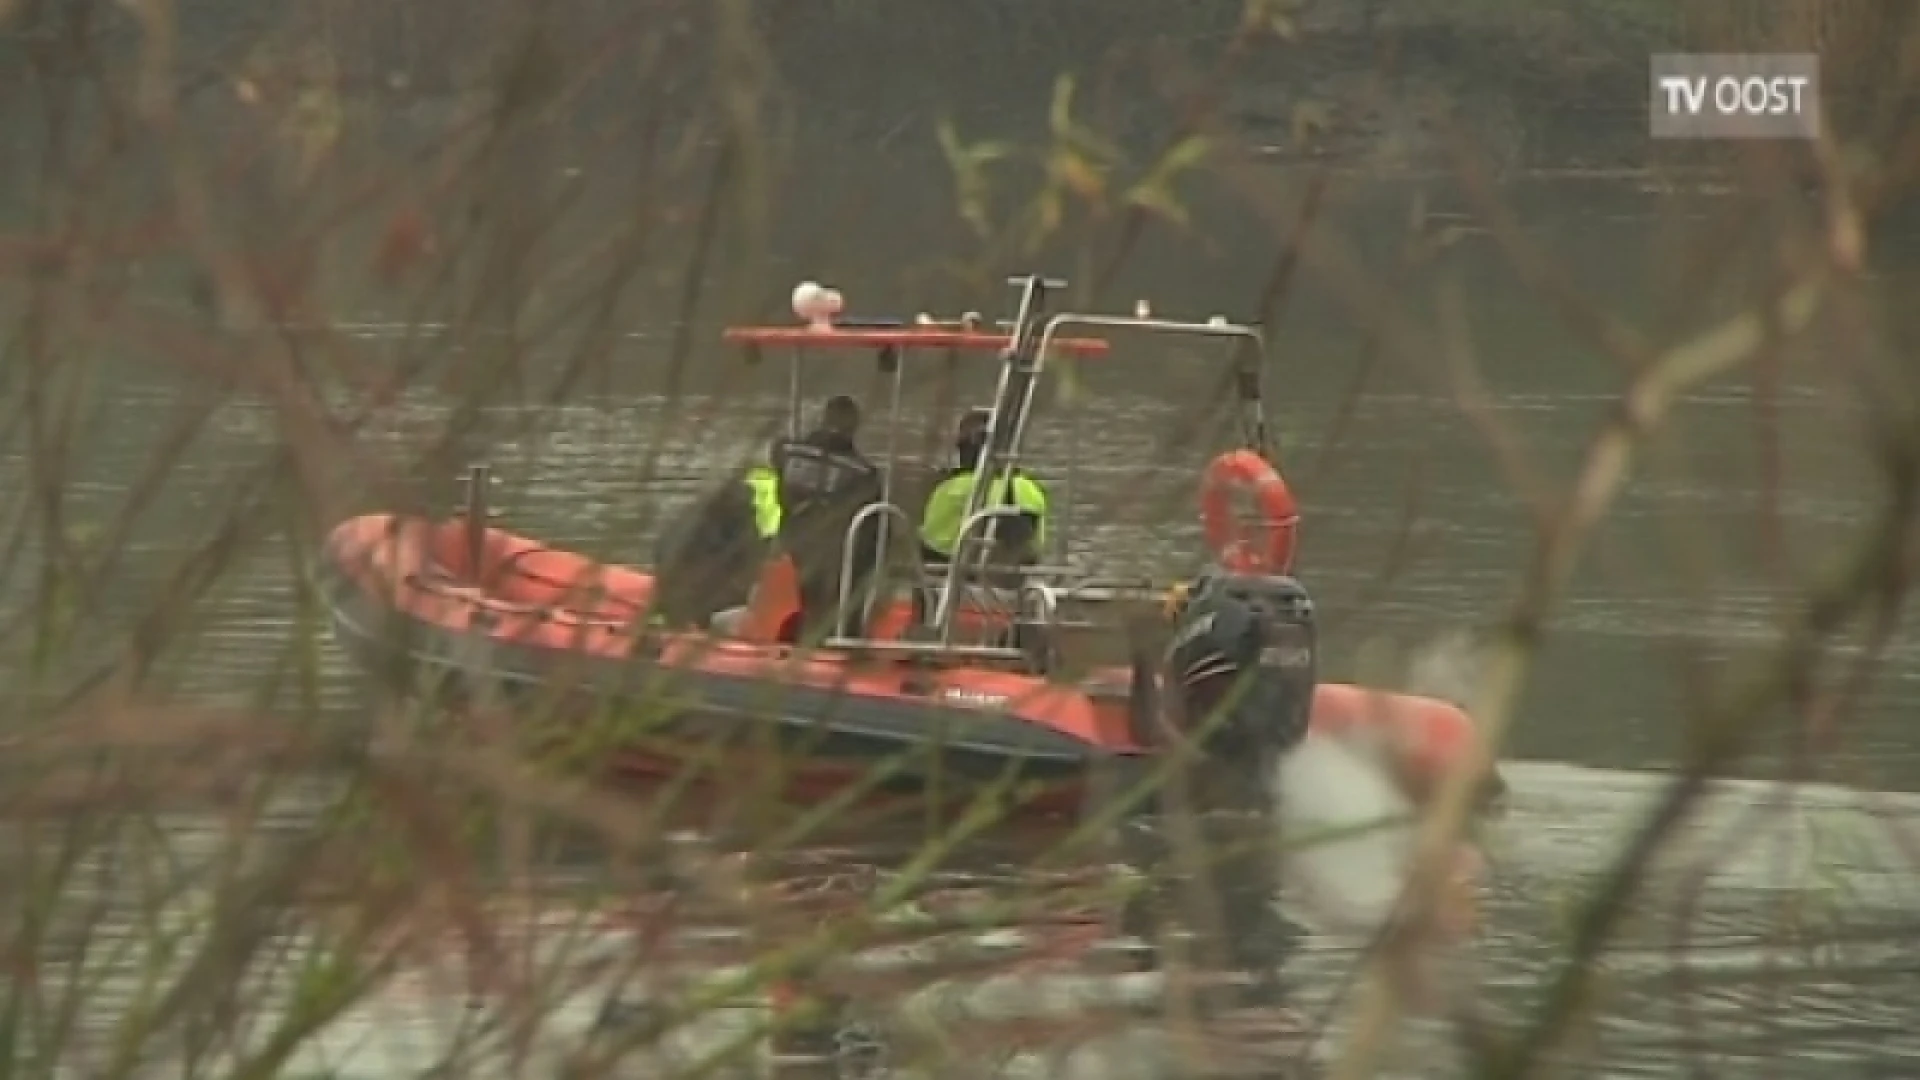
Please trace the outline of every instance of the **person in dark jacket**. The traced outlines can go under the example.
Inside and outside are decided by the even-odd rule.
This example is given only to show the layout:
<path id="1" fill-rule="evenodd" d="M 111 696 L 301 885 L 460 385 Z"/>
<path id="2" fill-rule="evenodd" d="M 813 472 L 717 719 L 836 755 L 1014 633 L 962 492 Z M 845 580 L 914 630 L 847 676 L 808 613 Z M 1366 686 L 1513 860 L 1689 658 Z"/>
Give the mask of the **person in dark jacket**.
<path id="1" fill-rule="evenodd" d="M 847 395 L 836 395 L 824 403 L 816 426 L 798 438 L 777 440 L 770 449 L 770 463 L 778 479 L 783 513 L 790 503 L 799 504 L 832 494 L 864 480 L 879 478 L 878 470 L 860 451 L 857 440 L 862 415 L 856 402 Z"/>
<path id="2" fill-rule="evenodd" d="M 771 446 L 764 460 L 732 476 L 662 530 L 655 556 L 656 588 L 653 611 L 671 626 L 705 626 L 717 612 L 746 604 L 762 563 L 775 547 L 782 518 Z"/>
<path id="3" fill-rule="evenodd" d="M 801 636 L 813 639 L 827 633 L 857 634 L 855 611 L 837 611 L 846 543 L 854 545 L 854 576 L 849 597 L 858 604 L 860 587 L 879 564 L 879 520 L 871 517 L 849 542 L 848 532 L 855 514 L 883 498 L 881 471 L 857 448 L 860 410 L 852 398 L 840 394 L 824 403 L 818 425 L 804 436 L 775 443 L 771 463 L 778 480 L 779 519 L 778 548 L 793 559 L 799 582 L 802 609 Z"/>
<path id="4" fill-rule="evenodd" d="M 1281 755 L 1297 746 L 1306 734 L 1313 692 L 1311 667 L 1275 669 L 1267 657 L 1278 626 L 1273 597 L 1288 593 L 1206 575 L 1171 596 L 1167 613 L 1172 633 L 1154 673 L 1151 656 L 1135 656 L 1136 680 L 1153 689 L 1138 706 L 1144 711 L 1142 736 L 1176 752 L 1181 776 L 1161 792 L 1155 829 L 1138 822 L 1124 833 L 1135 864 L 1149 882 L 1123 920 L 1132 933 L 1153 941 L 1165 934 L 1154 922 L 1169 918 L 1199 935 L 1196 947 L 1244 978 L 1237 988 L 1203 996 L 1201 1006 L 1226 1008 L 1281 1005 L 1286 995 L 1277 970 L 1296 945 L 1297 930 L 1272 907 L 1278 884 L 1273 838 L 1278 834 L 1272 784 Z M 1194 860 L 1179 857 L 1172 838 L 1185 836 L 1200 844 Z M 1195 889 L 1189 873 L 1196 866 L 1205 888 Z"/>

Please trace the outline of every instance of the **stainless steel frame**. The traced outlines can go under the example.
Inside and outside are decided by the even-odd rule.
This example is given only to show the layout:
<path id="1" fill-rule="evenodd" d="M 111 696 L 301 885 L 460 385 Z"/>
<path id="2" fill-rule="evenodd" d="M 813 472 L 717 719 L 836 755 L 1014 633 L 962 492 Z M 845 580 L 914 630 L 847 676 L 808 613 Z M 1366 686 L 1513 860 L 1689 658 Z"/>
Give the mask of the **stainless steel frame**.
<path id="1" fill-rule="evenodd" d="M 954 642 L 955 618 L 964 587 L 984 568 L 984 556 L 996 536 L 996 522 L 1023 513 L 1017 506 L 997 502 L 1003 489 L 1008 499 L 1051 344 L 1068 328 L 1127 330 L 1239 340 L 1250 346 L 1234 372 L 1240 383 L 1243 436 L 1257 451 L 1270 454 L 1260 379 L 1265 343 L 1260 330 L 1216 316 L 1204 322 L 1074 313 L 1043 314 L 1049 294 L 1066 287 L 1066 282 L 1028 274 L 1008 279 L 1021 292 L 1014 321 L 998 324 L 1009 333 L 987 427 L 987 439 L 951 558 L 943 568 L 931 568 L 914 556 L 919 580 L 938 578 L 938 593 L 922 640 L 883 641 L 854 637 L 829 637 L 826 646 L 895 655 L 944 655 L 972 659 L 1021 659 L 1021 650 Z M 1085 575 L 1064 556 L 1073 519 L 1070 499 L 1062 527 L 1056 530 L 1058 562 L 1018 568 L 1021 617 L 1056 618 L 1059 600 L 1129 599 L 1155 595 L 1150 583 L 1104 581 Z M 881 518 L 881 551 L 887 551 L 891 524 L 900 520 L 909 536 L 917 535 L 918 523 L 893 500 L 893 476 L 898 463 L 904 361 L 895 356 L 891 394 L 891 411 L 882 501 L 856 512 L 844 538 L 838 606 L 844 612 L 853 600 L 854 537 L 872 517 Z M 797 432 L 801 406 L 800 349 L 794 349 L 788 418 Z M 875 597 L 870 592 L 863 602 L 863 615 L 871 619 Z"/>

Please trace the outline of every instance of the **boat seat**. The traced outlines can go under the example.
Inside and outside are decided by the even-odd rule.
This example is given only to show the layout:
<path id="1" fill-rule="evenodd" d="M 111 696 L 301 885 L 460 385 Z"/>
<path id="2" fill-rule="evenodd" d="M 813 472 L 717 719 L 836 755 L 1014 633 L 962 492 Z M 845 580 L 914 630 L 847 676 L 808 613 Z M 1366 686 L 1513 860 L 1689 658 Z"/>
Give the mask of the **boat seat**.
<path id="1" fill-rule="evenodd" d="M 1037 596 L 1045 610 L 1051 610 L 1058 591 L 1037 582 L 1025 589 L 962 581 L 956 611 L 956 628 L 963 634 L 969 629 L 980 638 L 969 643 L 1023 650 L 1029 656 L 1028 667 L 1033 674 L 1046 674 L 1057 663 L 1052 621 L 1037 617 L 1032 602 Z M 908 634 L 922 633 L 938 603 L 942 581 L 937 575 L 913 588 Z"/>
<path id="2" fill-rule="evenodd" d="M 1021 611 L 1022 601 L 1020 590 L 962 581 L 958 599 L 960 609 L 989 614 L 1004 614 L 1011 617 Z M 929 618 L 937 605 L 943 582 L 939 580 L 922 581 L 914 590 L 914 611 L 916 620 L 923 621 Z"/>

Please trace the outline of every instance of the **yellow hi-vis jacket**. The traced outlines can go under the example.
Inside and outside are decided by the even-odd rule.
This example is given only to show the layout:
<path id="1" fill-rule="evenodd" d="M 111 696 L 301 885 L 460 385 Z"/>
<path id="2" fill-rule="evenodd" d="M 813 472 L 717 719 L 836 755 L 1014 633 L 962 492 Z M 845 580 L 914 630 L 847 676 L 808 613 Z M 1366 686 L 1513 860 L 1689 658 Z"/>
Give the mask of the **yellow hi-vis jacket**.
<path id="1" fill-rule="evenodd" d="M 926 549 L 950 557 L 958 540 L 968 500 L 975 484 L 976 474 L 972 469 L 952 474 L 940 482 L 929 495 L 922 517 L 920 537 Z M 1042 486 L 1024 473 L 1016 472 L 1011 477 L 1011 504 L 1039 519 L 1034 543 L 1044 551 L 1047 537 L 1048 498 Z M 1008 478 L 1002 477 L 986 506 L 1006 505 Z"/>

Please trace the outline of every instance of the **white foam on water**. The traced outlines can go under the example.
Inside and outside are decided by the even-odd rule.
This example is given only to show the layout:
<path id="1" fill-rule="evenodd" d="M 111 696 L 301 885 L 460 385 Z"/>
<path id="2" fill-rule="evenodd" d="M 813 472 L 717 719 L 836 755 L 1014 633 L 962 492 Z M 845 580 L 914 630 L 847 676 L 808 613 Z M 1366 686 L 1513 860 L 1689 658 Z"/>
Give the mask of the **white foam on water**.
<path id="1" fill-rule="evenodd" d="M 1415 807 L 1381 767 L 1357 747 L 1332 736 L 1311 735 L 1276 766 L 1275 795 L 1281 834 L 1283 902 L 1290 914 L 1316 931 L 1331 933 L 1367 932 L 1377 928 L 1391 915 L 1406 884 Z"/>

